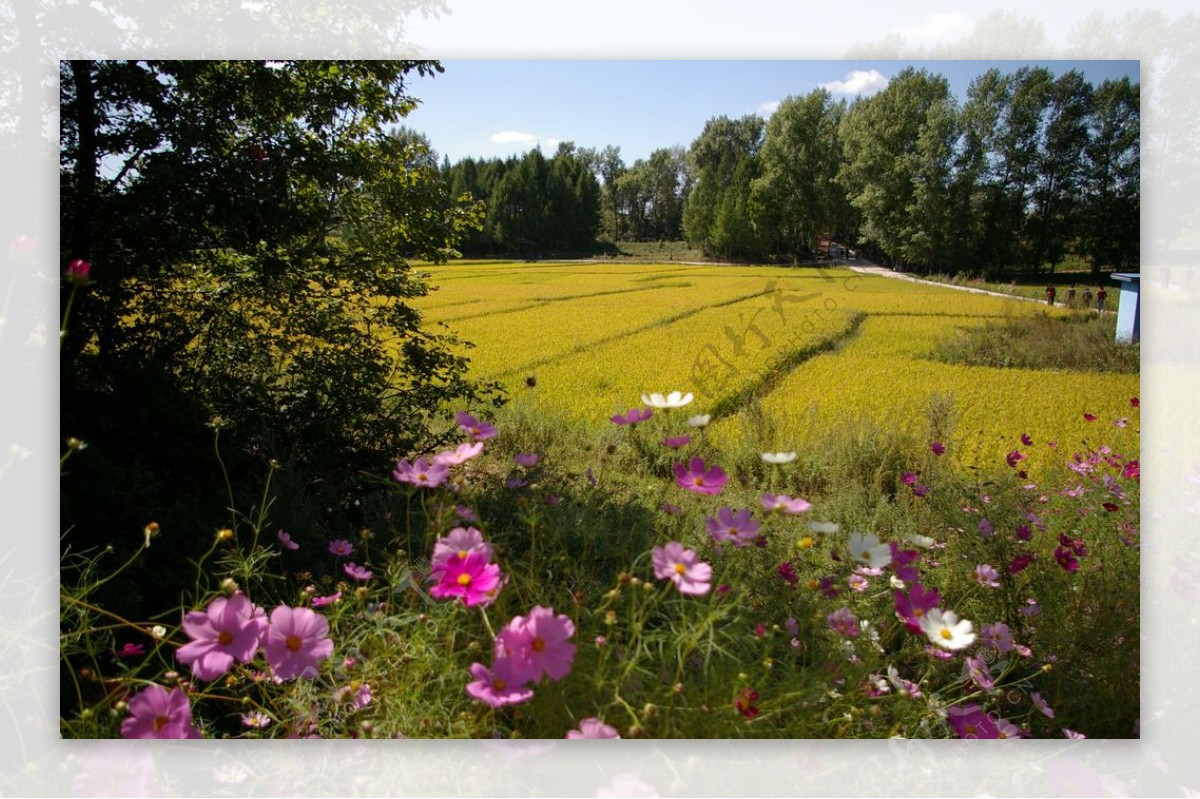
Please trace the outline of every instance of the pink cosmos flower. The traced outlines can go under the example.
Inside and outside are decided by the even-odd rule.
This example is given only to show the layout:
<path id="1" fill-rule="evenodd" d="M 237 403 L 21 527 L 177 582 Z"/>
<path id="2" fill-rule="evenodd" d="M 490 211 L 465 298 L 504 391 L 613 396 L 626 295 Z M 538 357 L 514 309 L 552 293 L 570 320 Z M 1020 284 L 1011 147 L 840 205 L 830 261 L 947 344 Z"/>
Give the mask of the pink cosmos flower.
<path id="1" fill-rule="evenodd" d="M 271 717 L 264 712 L 260 711 L 253 711 L 247 714 L 239 715 L 243 725 L 248 728 L 261 729 L 266 728 L 272 721 Z"/>
<path id="2" fill-rule="evenodd" d="M 1024 460 L 1024 455 L 1015 449 L 1006 456 L 1006 461 L 1009 467 L 1015 468 L 1017 462 Z"/>
<path id="3" fill-rule="evenodd" d="M 463 443 L 457 446 L 453 452 L 444 452 L 437 454 L 434 458 L 434 465 L 459 465 L 470 459 L 475 457 L 481 453 L 483 449 L 483 442 L 477 442 L 475 443 Z"/>
<path id="4" fill-rule="evenodd" d="M 771 511 L 792 515 L 808 512 L 812 507 L 810 503 L 803 499 L 780 494 L 765 493 L 761 500 L 764 509 Z"/>
<path id="5" fill-rule="evenodd" d="M 1083 417 L 1086 421 L 1090 422 L 1095 421 L 1098 417 L 1095 415 L 1087 412 L 1083 412 Z"/>
<path id="6" fill-rule="evenodd" d="M 965 657 L 965 664 L 972 681 L 981 689 L 985 691 L 991 691 L 995 686 L 990 674 L 990 670 L 987 663 L 980 657 L 970 656 Z"/>
<path id="7" fill-rule="evenodd" d="M 1140 479 L 1140 465 L 1139 460 L 1135 459 L 1126 463 L 1122 473 L 1122 477 L 1129 479 Z"/>
<path id="8" fill-rule="evenodd" d="M 477 521 L 478 518 L 476 513 L 470 507 L 463 505 L 456 505 L 454 510 L 455 514 L 465 521 L 470 522 Z"/>
<path id="9" fill-rule="evenodd" d="M 178 688 L 169 691 L 160 685 L 152 684 L 131 698 L 128 704 L 129 715 L 121 724 L 121 736 L 128 739 L 194 739 L 202 737 L 193 724 L 188 698 L 185 692 Z"/>
<path id="10" fill-rule="evenodd" d="M 653 415 L 653 411 L 648 408 L 642 409 L 632 408 L 624 415 L 618 414 L 611 417 L 611 421 L 619 425 L 634 425 L 647 420 Z"/>
<path id="11" fill-rule="evenodd" d="M 922 497 L 926 496 L 929 492 L 929 488 L 923 484 L 917 484 L 912 487 L 912 491 L 913 495 L 918 497 Z"/>
<path id="12" fill-rule="evenodd" d="M 191 611 L 186 614 L 183 621 L 183 629 L 192 640 L 177 650 L 176 657 L 180 662 L 190 665 L 192 673 L 197 679 L 212 680 L 229 671 L 235 661 L 248 662 L 254 657 L 266 628 L 266 621 L 263 609 L 255 607 L 244 594 L 239 592 L 228 598 L 223 596 L 215 598 L 204 611 Z"/>
<path id="13" fill-rule="evenodd" d="M 848 579 L 849 587 L 856 592 L 862 593 L 869 589 L 870 582 L 867 578 L 860 574 L 852 574 Z"/>
<path id="14" fill-rule="evenodd" d="M 494 437 L 498 431 L 490 422 L 478 420 L 466 412 L 457 412 L 455 418 L 460 428 L 473 437 L 474 441 L 482 441 Z"/>
<path id="15" fill-rule="evenodd" d="M 330 553 L 340 557 L 347 556 L 354 552 L 354 547 L 349 541 L 342 539 L 331 540 L 328 548 Z"/>
<path id="16" fill-rule="evenodd" d="M 462 562 L 472 551 L 480 554 L 487 562 L 491 562 L 492 552 L 491 545 L 484 541 L 482 533 L 474 527 L 456 527 L 436 542 L 433 550 L 431 572 L 444 572 L 445 566 L 450 559 L 455 558 Z"/>
<path id="17" fill-rule="evenodd" d="M 1023 445 L 1027 447 L 1032 446 L 1034 442 L 1031 436 L 1027 433 L 1023 433 L 1020 439 Z"/>
<path id="18" fill-rule="evenodd" d="M 346 574 L 353 579 L 361 581 L 366 581 L 372 579 L 373 573 L 364 567 L 360 567 L 353 562 L 350 562 L 344 565 L 343 569 Z"/>
<path id="19" fill-rule="evenodd" d="M 499 566 L 488 562 L 487 558 L 478 551 L 469 551 L 465 558 L 453 557 L 446 560 L 444 564 L 445 568 L 431 575 L 430 580 L 440 580 L 429 590 L 432 596 L 439 599 L 458 597 L 462 598 L 465 605 L 469 607 L 492 602 L 501 583 L 501 571 Z"/>
<path id="20" fill-rule="evenodd" d="M 575 652 L 575 645 L 567 640 L 576 632 L 573 622 L 564 614 L 555 614 L 551 607 L 535 606 L 527 616 L 515 616 L 496 638 L 496 657 L 510 657 L 526 680 L 535 682 L 546 676 L 555 681 L 560 680 L 570 672 Z"/>
<path id="21" fill-rule="evenodd" d="M 534 466 L 539 461 L 539 455 L 535 453 L 529 453 L 525 454 L 514 454 L 514 461 L 519 465 L 526 468 Z"/>
<path id="22" fill-rule="evenodd" d="M 114 652 L 117 657 L 127 658 L 140 656 L 145 654 L 145 649 L 143 645 L 130 643 L 126 642 L 121 649 Z"/>
<path id="23" fill-rule="evenodd" d="M 978 524 L 978 529 L 981 536 L 986 539 L 991 538 L 994 532 L 993 526 L 989 519 L 983 517 Z"/>
<path id="24" fill-rule="evenodd" d="M 262 644 L 263 650 L 274 677 L 280 680 L 286 680 L 297 677 L 312 678 L 317 677 L 319 661 L 327 658 L 333 653 L 333 641 L 328 637 L 329 623 L 323 616 L 308 608 L 291 608 L 281 605 L 270 613 L 270 625 Z"/>
<path id="25" fill-rule="evenodd" d="M 996 724 L 988 716 L 979 705 L 975 704 L 950 707 L 947 712 L 947 718 L 951 726 L 960 738 L 987 739 L 997 738 L 999 734 Z"/>
<path id="26" fill-rule="evenodd" d="M 1000 586 L 998 579 L 999 575 L 996 569 L 988 564 L 980 564 L 974 569 L 973 576 L 974 581 L 983 587 L 996 588 Z"/>
<path id="27" fill-rule="evenodd" d="M 334 594 L 326 596 L 314 596 L 311 601 L 312 607 L 321 607 L 333 604 L 339 601 L 341 597 L 341 592 L 337 590 Z"/>
<path id="28" fill-rule="evenodd" d="M 828 615 L 828 622 L 830 629 L 846 637 L 858 637 L 860 630 L 858 620 L 848 607 L 842 607 Z"/>
<path id="29" fill-rule="evenodd" d="M 1010 739 L 1026 737 L 1027 731 L 1019 727 L 1008 720 L 1000 718 L 996 720 L 997 733 L 996 738 L 1001 739 Z"/>
<path id="30" fill-rule="evenodd" d="M 411 464 L 405 459 L 399 460 L 392 474 L 393 478 L 399 482 L 407 483 L 420 487 L 436 488 L 446 482 L 449 475 L 449 467 L 446 463 L 432 462 L 423 457 Z"/>
<path id="31" fill-rule="evenodd" d="M 662 547 L 654 547 L 652 551 L 652 559 L 655 576 L 660 579 L 671 579 L 682 594 L 697 596 L 707 594 L 711 587 L 712 567 L 699 560 L 694 550 L 684 548 L 680 542 L 670 542 Z"/>
<path id="32" fill-rule="evenodd" d="M 681 463 L 675 464 L 674 468 L 677 484 L 683 488 L 696 493 L 711 495 L 719 494 L 727 481 L 728 476 L 724 470 L 718 467 L 708 468 L 703 459 L 697 457 L 691 459 L 687 468 Z"/>
<path id="33" fill-rule="evenodd" d="M 1085 738 L 1089 737 L 1084 734 L 1076 732 L 1066 728 L 1064 728 L 1063 731 L 1066 738 L 1074 740 L 1087 739 Z"/>
<path id="34" fill-rule="evenodd" d="M 1118 428 L 1124 428 L 1128 425 L 1128 420 L 1122 417 L 1117 419 L 1113 422 L 1114 426 Z"/>
<path id="35" fill-rule="evenodd" d="M 1007 654 L 1013 647 L 1013 639 L 1009 628 L 1003 621 L 992 624 L 986 624 L 982 625 L 979 638 L 981 644 L 994 649 L 1000 654 Z"/>
<path id="36" fill-rule="evenodd" d="M 581 721 L 578 729 L 567 731 L 565 738 L 570 739 L 617 739 L 621 738 L 615 728 L 602 722 L 599 718 L 589 718 Z"/>
<path id="37" fill-rule="evenodd" d="M 669 503 L 664 501 L 662 504 L 662 508 L 664 512 L 668 514 L 673 515 L 679 514 L 683 509 L 679 506 L 673 505 Z"/>
<path id="38" fill-rule="evenodd" d="M 664 438 L 662 442 L 664 446 L 673 449 L 678 449 L 685 446 L 691 442 L 692 438 L 690 435 L 683 435 L 681 436 Z"/>
<path id="39" fill-rule="evenodd" d="M 716 517 L 707 517 L 706 528 L 712 538 L 716 542 L 729 542 L 738 548 L 743 548 L 754 542 L 762 525 L 753 519 L 749 509 L 743 509 L 735 513 L 731 507 L 723 507 L 718 510 Z"/>
<path id="40" fill-rule="evenodd" d="M 1055 718 L 1055 712 L 1048 704 L 1039 692 L 1032 692 L 1031 697 L 1032 701 L 1037 710 L 1047 717 L 1051 718 Z"/>
<path id="41" fill-rule="evenodd" d="M 918 477 L 916 473 L 911 471 L 907 471 L 902 474 L 901 480 L 904 485 L 912 486 L 917 483 Z"/>
<path id="42" fill-rule="evenodd" d="M 465 686 L 465 692 L 473 698 L 495 708 L 526 702 L 534 696 L 533 690 L 526 685 L 527 680 L 519 672 L 517 665 L 510 658 L 496 657 L 490 670 L 481 663 L 474 663 L 470 668 L 470 674 L 476 679 Z"/>
<path id="43" fill-rule="evenodd" d="M 940 456 L 945 453 L 946 449 L 943 443 L 939 441 L 935 441 L 930 444 L 930 449 L 935 455 Z"/>
<path id="44" fill-rule="evenodd" d="M 281 544 L 286 548 L 293 551 L 299 549 L 299 545 L 293 541 L 289 533 L 281 529 L 277 532 L 277 537 Z"/>

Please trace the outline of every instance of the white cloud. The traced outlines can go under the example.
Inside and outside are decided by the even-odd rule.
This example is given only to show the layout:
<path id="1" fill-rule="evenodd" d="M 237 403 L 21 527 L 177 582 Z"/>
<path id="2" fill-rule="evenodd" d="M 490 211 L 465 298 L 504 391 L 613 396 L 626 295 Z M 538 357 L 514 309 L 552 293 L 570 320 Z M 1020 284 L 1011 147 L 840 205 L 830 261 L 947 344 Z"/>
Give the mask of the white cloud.
<path id="1" fill-rule="evenodd" d="M 836 94 L 872 94 L 881 90 L 888 85 L 889 79 L 878 71 L 873 69 L 868 71 L 854 70 L 847 74 L 844 79 L 822 83 L 818 86 Z"/>
<path id="2" fill-rule="evenodd" d="M 963 38 L 973 30 L 974 24 L 960 12 L 956 11 L 951 13 L 940 12 L 928 15 L 921 23 L 897 28 L 894 32 L 903 38 L 908 44 L 930 45 Z"/>
<path id="3" fill-rule="evenodd" d="M 494 134 L 489 138 L 493 142 L 503 144 L 509 144 L 516 143 L 533 145 L 537 143 L 538 138 L 534 135 L 517 131 L 503 131 Z"/>
<path id="4" fill-rule="evenodd" d="M 780 101 L 767 101 L 760 103 L 757 109 L 757 114 L 765 118 L 769 117 L 776 112 L 780 105 Z"/>
<path id="5" fill-rule="evenodd" d="M 561 140 L 554 138 L 547 138 L 540 140 L 540 143 L 545 146 L 545 148 L 549 150 L 553 150 L 557 148 Z"/>

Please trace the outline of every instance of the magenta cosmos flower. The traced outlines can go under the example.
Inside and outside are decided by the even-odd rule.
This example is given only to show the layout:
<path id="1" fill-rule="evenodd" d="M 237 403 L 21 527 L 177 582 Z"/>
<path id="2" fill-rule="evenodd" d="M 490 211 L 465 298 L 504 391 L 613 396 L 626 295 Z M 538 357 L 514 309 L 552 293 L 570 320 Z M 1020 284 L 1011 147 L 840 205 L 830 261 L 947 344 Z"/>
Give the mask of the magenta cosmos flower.
<path id="1" fill-rule="evenodd" d="M 313 678 L 318 674 L 318 662 L 329 657 L 333 651 L 333 641 L 328 637 L 329 623 L 323 616 L 308 608 L 279 606 L 270 613 L 270 625 L 262 644 L 263 650 L 274 677 L 284 680 L 296 677 Z"/>
<path id="2" fill-rule="evenodd" d="M 652 558 L 654 573 L 657 578 L 673 580 L 681 594 L 697 596 L 707 594 L 711 587 L 712 567 L 699 560 L 694 550 L 684 548 L 680 542 L 670 542 L 662 547 L 653 547 Z"/>
<path id="3" fill-rule="evenodd" d="M 617 739 L 621 738 L 615 728 L 602 722 L 598 717 L 581 720 L 578 730 L 574 729 L 567 732 L 565 738 L 570 739 Z"/>
<path id="4" fill-rule="evenodd" d="M 653 411 L 648 408 L 641 409 L 637 408 L 633 408 L 623 415 L 618 414 L 611 417 L 611 421 L 619 425 L 634 425 L 647 420 L 653 415 Z"/>
<path id="5" fill-rule="evenodd" d="M 454 451 L 442 452 L 434 457 L 434 463 L 437 465 L 444 465 L 448 466 L 461 464 L 470 459 L 475 457 L 481 453 L 483 449 L 483 442 L 477 442 L 475 443 L 465 443 L 458 445 Z"/>
<path id="6" fill-rule="evenodd" d="M 398 461 L 392 475 L 398 482 L 408 483 L 420 487 L 436 488 L 445 482 L 449 475 L 449 467 L 447 463 L 431 462 L 422 457 L 411 464 L 405 459 Z"/>
<path id="7" fill-rule="evenodd" d="M 947 710 L 947 719 L 957 735 L 961 738 L 968 739 L 994 739 L 999 737 L 999 730 L 995 722 L 976 704 L 952 707 Z"/>
<path id="8" fill-rule="evenodd" d="M 482 441 L 494 437 L 498 431 L 490 422 L 478 420 L 471 415 L 465 412 L 457 412 L 455 418 L 460 428 L 470 435 L 476 441 Z"/>
<path id="9" fill-rule="evenodd" d="M 926 589 L 919 583 L 914 582 L 909 587 L 907 593 L 897 590 L 893 592 L 895 610 L 897 617 L 905 621 L 907 629 L 918 634 L 923 633 L 919 621 L 930 611 L 940 606 L 941 598 L 938 589 Z"/>
<path id="10" fill-rule="evenodd" d="M 575 632 L 574 624 L 566 615 L 554 613 L 551 607 L 535 606 L 526 617 L 517 616 L 498 634 L 495 642 L 497 658 L 511 658 L 524 680 L 537 682 L 545 675 L 556 682 L 570 672 L 576 647 L 568 640 Z"/>
<path id="11" fill-rule="evenodd" d="M 474 527 L 456 527 L 435 543 L 432 559 L 431 572 L 443 572 L 446 564 L 452 557 L 462 561 L 472 552 L 476 552 L 483 557 L 489 563 L 492 557 L 492 550 L 490 545 L 484 541 L 482 533 Z"/>
<path id="12" fill-rule="evenodd" d="M 708 468 L 703 458 L 696 457 L 691 459 L 687 468 L 681 463 L 675 464 L 674 471 L 678 485 L 690 491 L 702 494 L 711 495 L 719 494 L 727 481 L 728 477 L 725 471 L 718 467 Z"/>
<path id="13" fill-rule="evenodd" d="M 494 598 L 501 584 L 501 571 L 499 566 L 488 562 L 488 558 L 478 551 L 470 551 L 463 559 L 453 555 L 444 562 L 444 567 L 429 578 L 438 582 L 430 588 L 430 594 L 436 598 L 441 599 L 460 597 L 466 606 L 470 607 L 490 603 Z"/>
<path id="14" fill-rule="evenodd" d="M 535 466 L 539 459 L 539 455 L 535 453 L 519 453 L 514 455 L 514 461 L 520 466 L 527 468 Z"/>
<path id="15" fill-rule="evenodd" d="M 673 449 L 678 449 L 687 445 L 692 441 L 692 437 L 689 435 L 683 435 L 681 436 L 663 438 L 662 444 L 667 447 Z"/>
<path id="16" fill-rule="evenodd" d="M 134 696 L 128 703 L 129 715 L 121 725 L 122 738 L 133 739 L 156 738 L 161 739 L 192 739 L 201 737 L 199 731 L 194 727 L 187 695 L 179 688 L 168 690 L 160 685 L 152 684 Z"/>
<path id="17" fill-rule="evenodd" d="M 761 502 L 765 510 L 792 515 L 807 512 L 812 508 L 811 504 L 804 499 L 791 497 L 787 495 L 767 493 L 762 496 Z"/>
<path id="18" fill-rule="evenodd" d="M 335 539 L 330 542 L 328 548 L 330 553 L 340 557 L 347 556 L 354 552 L 354 547 L 349 541 L 342 539 Z"/>
<path id="19" fill-rule="evenodd" d="M 465 692 L 473 698 L 495 708 L 526 702 L 534 696 L 534 692 L 526 683 L 516 663 L 507 658 L 496 658 L 490 670 L 481 663 L 474 663 L 470 668 L 470 674 L 476 679 L 465 686 Z"/>
<path id="20" fill-rule="evenodd" d="M 935 441 L 930 444 L 930 449 L 935 455 L 940 456 L 945 453 L 946 449 L 943 443 L 939 441 Z"/>
<path id="21" fill-rule="evenodd" d="M 235 661 L 246 662 L 252 660 L 267 626 L 264 610 L 255 606 L 240 592 L 228 598 L 223 596 L 215 598 L 204 611 L 193 611 L 186 614 L 183 621 L 183 630 L 192 640 L 177 650 L 176 657 L 180 662 L 190 665 L 193 674 L 197 679 L 212 680 L 228 672 Z"/>
<path id="22" fill-rule="evenodd" d="M 277 537 L 281 544 L 281 545 L 290 550 L 299 550 L 299 545 L 293 541 L 289 533 L 281 529 L 277 532 Z"/>
<path id="23" fill-rule="evenodd" d="M 743 548 L 753 543 L 757 537 L 762 524 L 752 518 L 749 509 L 743 509 L 735 513 L 731 507 L 724 507 L 718 510 L 716 517 L 707 517 L 706 528 L 712 538 L 716 542 L 729 542 L 738 548 Z"/>
<path id="24" fill-rule="evenodd" d="M 828 615 L 828 624 L 830 629 L 846 637 L 856 637 L 860 634 L 859 622 L 850 609 L 846 607 L 842 607 Z"/>

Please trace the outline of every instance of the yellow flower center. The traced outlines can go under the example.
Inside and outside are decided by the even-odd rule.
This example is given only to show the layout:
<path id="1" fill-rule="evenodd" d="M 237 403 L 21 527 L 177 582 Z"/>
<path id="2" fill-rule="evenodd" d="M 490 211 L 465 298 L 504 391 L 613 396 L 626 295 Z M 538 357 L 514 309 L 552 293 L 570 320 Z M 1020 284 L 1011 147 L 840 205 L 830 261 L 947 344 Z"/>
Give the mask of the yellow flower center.
<path id="1" fill-rule="evenodd" d="M 805 536 L 800 539 L 797 545 L 799 549 L 808 549 L 813 547 L 815 542 L 813 538 L 809 536 Z"/>
<path id="2" fill-rule="evenodd" d="M 539 638 L 535 638 L 531 644 L 531 648 L 536 652 L 540 652 L 544 651 L 546 645 L 543 639 Z"/>
<path id="3" fill-rule="evenodd" d="M 810 579 L 806 582 L 806 586 L 811 590 L 816 590 L 819 586 L 819 581 L 815 579 Z"/>
<path id="4" fill-rule="evenodd" d="M 694 485 L 699 486 L 703 486 L 703 479 L 700 475 L 693 478 Z"/>
<path id="5" fill-rule="evenodd" d="M 466 573 L 461 573 L 457 578 L 457 583 L 461 586 L 466 587 L 472 582 L 472 578 L 470 574 Z"/>
<path id="6" fill-rule="evenodd" d="M 464 550 L 459 550 L 457 554 L 461 560 L 465 560 L 468 555 L 468 551 Z"/>
<path id="7" fill-rule="evenodd" d="M 155 732 L 158 732 L 169 723 L 169 718 L 166 716 L 157 716 L 153 722 L 153 727 Z"/>
<path id="8" fill-rule="evenodd" d="M 924 615 L 924 610 L 920 608 L 913 609 L 913 616 L 918 618 Z"/>
<path id="9" fill-rule="evenodd" d="M 218 643 L 223 646 L 229 645 L 233 640 L 232 634 L 227 631 L 221 631 L 218 636 Z"/>
<path id="10" fill-rule="evenodd" d="M 492 687 L 494 691 L 498 692 L 502 692 L 506 690 L 506 683 L 503 679 L 495 678 L 492 682 Z"/>
<path id="11" fill-rule="evenodd" d="M 869 550 L 864 550 L 860 555 L 860 559 L 865 561 L 869 561 L 871 557 L 871 554 Z"/>
<path id="12" fill-rule="evenodd" d="M 945 640 L 949 640 L 953 638 L 953 634 L 949 628 L 941 628 L 939 635 Z"/>
<path id="13" fill-rule="evenodd" d="M 674 570 L 676 573 L 681 575 L 685 573 L 686 569 L 685 565 L 681 563 L 676 563 L 674 566 Z"/>
<path id="14" fill-rule="evenodd" d="M 302 640 L 297 636 L 295 634 L 287 636 L 285 644 L 288 650 L 294 652 L 299 650 L 302 645 Z"/>

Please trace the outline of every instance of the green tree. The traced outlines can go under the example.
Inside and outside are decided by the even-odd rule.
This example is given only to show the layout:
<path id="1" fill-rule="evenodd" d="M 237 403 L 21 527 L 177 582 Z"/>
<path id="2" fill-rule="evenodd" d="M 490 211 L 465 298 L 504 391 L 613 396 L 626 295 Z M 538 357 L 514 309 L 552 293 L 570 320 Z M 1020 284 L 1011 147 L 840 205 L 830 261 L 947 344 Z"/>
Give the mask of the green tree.
<path id="1" fill-rule="evenodd" d="M 1089 119 L 1090 135 L 1085 150 L 1085 169 L 1080 248 L 1097 274 L 1102 266 L 1125 268 L 1139 264 L 1140 242 L 1139 210 L 1140 201 L 1140 87 L 1124 78 L 1119 80 L 1105 80 L 1093 93 L 1092 113 Z"/>
<path id="2" fill-rule="evenodd" d="M 870 98 L 856 101 L 845 115 L 840 129 L 845 159 L 837 178 L 862 218 L 861 237 L 895 260 L 927 267 L 946 238 L 945 201 L 954 153 L 949 143 L 953 137 L 956 113 L 946 79 L 912 67 L 902 70 L 884 90 Z"/>
<path id="3" fill-rule="evenodd" d="M 774 252 L 789 255 L 795 260 L 812 257 L 817 237 L 824 232 L 831 232 L 839 225 L 845 194 L 843 188 L 834 182 L 841 163 L 841 145 L 838 136 L 838 127 L 845 104 L 834 103 L 828 91 L 818 89 L 802 97 L 789 97 L 782 102 L 767 124 L 765 139 L 760 155 L 761 175 L 752 183 L 751 204 L 755 226 Z"/>
<path id="4" fill-rule="evenodd" d="M 224 419 L 231 451 L 258 474 L 268 456 L 323 474 L 329 486 L 353 484 L 360 469 L 379 475 L 391 456 L 430 445 L 446 428 L 441 409 L 475 401 L 480 394 L 464 377 L 466 361 L 451 350 L 452 340 L 427 330 L 406 301 L 427 292 L 406 259 L 445 260 L 463 232 L 479 222 L 479 208 L 452 197 L 425 142 L 408 133 L 387 134 L 415 105 L 408 82 L 442 71 L 435 62 L 74 61 L 61 63 L 61 257 L 91 260 L 95 282 L 74 309 L 63 345 L 62 429 L 97 446 L 78 464 L 107 464 L 106 482 L 135 474 L 140 503 L 171 502 L 211 467 L 211 446 L 194 435 L 214 416 Z M 117 505 L 119 490 L 89 495 L 94 520 L 100 504 Z"/>
<path id="5" fill-rule="evenodd" d="M 749 198 L 751 182 L 757 177 L 759 151 L 762 146 L 765 122 L 757 115 L 748 115 L 735 121 L 723 116 L 708 120 L 701 134 L 693 143 L 688 154 L 695 183 L 684 208 L 683 229 L 687 240 L 708 253 L 725 257 L 749 257 L 759 254 L 760 247 L 749 216 Z"/>

